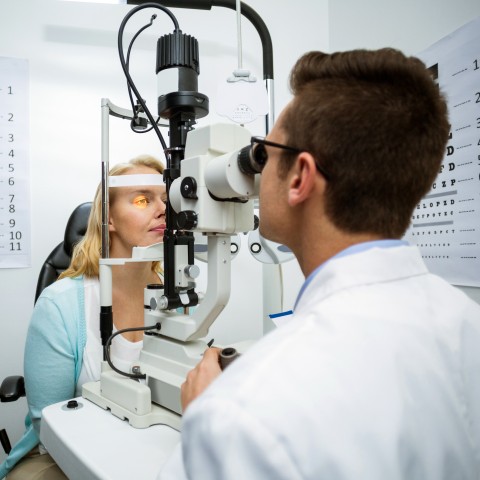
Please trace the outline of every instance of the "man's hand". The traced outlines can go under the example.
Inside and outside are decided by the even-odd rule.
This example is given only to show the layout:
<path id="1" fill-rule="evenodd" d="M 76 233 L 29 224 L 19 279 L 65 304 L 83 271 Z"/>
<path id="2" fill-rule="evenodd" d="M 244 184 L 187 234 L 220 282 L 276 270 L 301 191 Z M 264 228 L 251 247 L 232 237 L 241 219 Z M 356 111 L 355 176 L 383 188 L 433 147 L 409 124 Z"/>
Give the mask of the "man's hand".
<path id="1" fill-rule="evenodd" d="M 221 371 L 219 360 L 219 355 L 222 349 L 216 348 L 209 348 L 204 352 L 203 359 L 199 362 L 195 368 L 188 373 L 186 381 L 182 384 L 181 391 L 182 410 L 185 411 L 188 405 L 197 397 L 211 384 L 214 379 L 220 375 Z"/>

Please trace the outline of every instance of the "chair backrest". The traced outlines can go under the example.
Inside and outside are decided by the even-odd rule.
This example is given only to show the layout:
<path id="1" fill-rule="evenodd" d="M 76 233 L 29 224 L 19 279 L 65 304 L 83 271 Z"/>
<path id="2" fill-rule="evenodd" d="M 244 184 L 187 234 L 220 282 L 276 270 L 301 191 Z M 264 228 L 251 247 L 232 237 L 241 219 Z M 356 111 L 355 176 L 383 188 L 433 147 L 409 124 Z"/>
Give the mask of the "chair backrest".
<path id="1" fill-rule="evenodd" d="M 69 266 L 74 246 L 85 234 L 87 228 L 88 220 L 92 204 L 92 202 L 85 202 L 76 207 L 70 216 L 66 226 L 64 240 L 54 248 L 47 258 L 42 267 L 38 278 L 35 296 L 35 303 L 45 287 L 56 281 L 59 275 Z"/>

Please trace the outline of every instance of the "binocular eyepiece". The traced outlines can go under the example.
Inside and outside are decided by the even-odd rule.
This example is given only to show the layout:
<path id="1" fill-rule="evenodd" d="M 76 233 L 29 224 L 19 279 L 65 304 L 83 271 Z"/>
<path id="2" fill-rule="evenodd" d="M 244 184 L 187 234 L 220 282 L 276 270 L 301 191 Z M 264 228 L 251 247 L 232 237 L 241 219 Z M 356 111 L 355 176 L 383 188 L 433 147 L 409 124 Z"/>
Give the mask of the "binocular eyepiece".
<path id="1" fill-rule="evenodd" d="M 239 150 L 237 160 L 239 169 L 243 174 L 252 175 L 258 174 L 262 171 L 265 164 L 266 159 L 262 154 L 259 158 L 257 145 L 253 144 L 246 146 Z"/>

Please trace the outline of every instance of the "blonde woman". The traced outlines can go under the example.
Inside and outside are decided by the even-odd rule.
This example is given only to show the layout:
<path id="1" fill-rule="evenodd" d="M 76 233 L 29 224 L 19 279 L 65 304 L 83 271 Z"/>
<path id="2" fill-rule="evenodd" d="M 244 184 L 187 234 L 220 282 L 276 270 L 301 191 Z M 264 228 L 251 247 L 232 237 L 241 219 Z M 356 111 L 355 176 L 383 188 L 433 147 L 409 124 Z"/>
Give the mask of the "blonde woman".
<path id="1" fill-rule="evenodd" d="M 10 471 L 8 479 L 56 479 L 66 478 L 39 442 L 41 412 L 44 407 L 80 395 L 83 383 L 99 380 L 103 348 L 101 344 L 99 326 L 99 260 L 101 253 L 101 189 L 99 185 L 94 199 L 85 236 L 75 247 L 69 268 L 60 276 L 59 280 L 44 290 L 36 303 L 27 335 L 25 351 L 25 381 L 29 411 L 26 421 L 26 432 L 0 467 L 0 478 Z M 111 258 L 130 258 L 133 246 L 145 246 L 162 241 L 165 228 L 165 185 L 146 186 L 110 187 L 109 196 L 109 233 Z M 146 284 L 162 284 L 160 262 L 138 262 L 112 267 L 112 302 L 114 330 L 143 326 L 143 291 Z M 126 370 L 138 356 L 142 347 L 142 331 L 134 331 L 115 336 L 111 346 L 110 357 L 117 367 Z M 139 156 L 127 163 L 114 166 L 109 175 L 162 175 L 163 165 L 151 156 Z"/>

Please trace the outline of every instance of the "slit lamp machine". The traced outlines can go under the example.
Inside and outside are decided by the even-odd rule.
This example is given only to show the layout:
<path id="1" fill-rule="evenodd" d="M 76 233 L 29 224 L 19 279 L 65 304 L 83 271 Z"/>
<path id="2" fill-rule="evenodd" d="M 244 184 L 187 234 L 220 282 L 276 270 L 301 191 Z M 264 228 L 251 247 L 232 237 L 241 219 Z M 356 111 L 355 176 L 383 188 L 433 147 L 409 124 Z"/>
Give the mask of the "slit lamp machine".
<path id="1" fill-rule="evenodd" d="M 251 154 L 250 133 L 237 123 L 224 123 L 195 128 L 196 120 L 209 114 L 209 99 L 198 91 L 199 52 L 197 39 L 183 33 L 168 6 L 208 9 L 216 5 L 239 10 L 239 2 L 225 0 L 217 1 L 190 1 L 172 0 L 159 3 L 130 2 L 138 5 L 125 16 L 118 33 L 118 44 L 120 59 L 128 84 L 132 110 L 116 107 L 107 99 L 102 99 L 102 256 L 100 262 L 100 328 L 104 354 L 100 381 L 83 385 L 82 396 L 138 428 L 144 428 L 154 424 L 166 424 L 179 431 L 181 417 L 180 388 L 188 373 L 201 359 L 203 353 L 210 345 L 204 340 L 209 328 L 227 304 L 230 294 L 231 262 L 231 240 L 236 234 L 253 231 L 259 223 L 254 213 L 254 201 L 258 196 L 260 170 Z M 130 120 L 132 130 L 154 129 L 161 142 L 167 160 L 163 179 L 167 189 L 166 227 L 163 244 L 134 248 L 131 258 L 110 258 L 108 250 L 108 191 L 118 185 L 119 177 L 109 177 L 108 155 L 109 115 Z M 112 335 L 112 266 L 132 262 L 162 260 L 164 267 L 164 285 L 147 285 L 144 292 L 145 333 L 140 357 L 129 372 L 120 372 L 110 361 L 108 351 Z M 126 60 L 123 51 L 123 31 L 130 17 L 143 8 L 159 9 L 170 17 L 174 25 L 174 32 L 158 38 L 156 70 L 160 92 L 163 84 L 162 74 L 176 77 L 177 90 L 160 94 L 158 98 L 158 118 L 152 116 L 129 74 L 129 55 L 135 36 L 130 45 Z M 264 22 L 253 9 L 242 3 L 240 12 L 253 23 L 262 40 L 265 85 L 259 84 L 265 96 L 267 133 L 271 129 L 273 105 L 273 60 L 271 39 Z M 199 268 L 194 262 L 196 244 L 206 248 L 208 255 L 208 281 L 205 295 L 195 291 Z M 165 144 L 158 125 L 160 119 L 168 121 L 170 146 Z M 250 72 L 240 69 L 234 72 L 233 81 L 245 82 Z M 135 186 L 138 178 L 126 175 Z M 292 256 L 287 252 L 284 261 Z"/>

